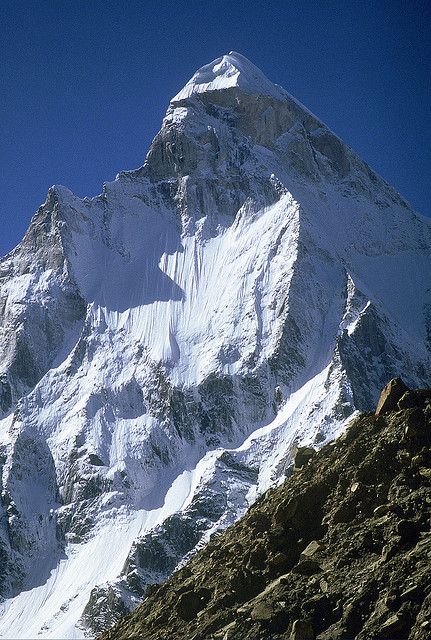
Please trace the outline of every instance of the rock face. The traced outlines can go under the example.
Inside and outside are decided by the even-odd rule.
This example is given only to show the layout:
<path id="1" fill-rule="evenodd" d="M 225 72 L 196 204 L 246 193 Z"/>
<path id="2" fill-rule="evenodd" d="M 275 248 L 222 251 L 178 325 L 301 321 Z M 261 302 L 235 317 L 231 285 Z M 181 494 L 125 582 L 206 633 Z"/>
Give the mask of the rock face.
<path id="1" fill-rule="evenodd" d="M 392 411 L 397 407 L 397 403 L 408 390 L 408 388 L 400 378 L 397 378 L 390 381 L 383 390 L 380 396 L 376 411 L 376 415 L 378 415 Z"/>
<path id="2" fill-rule="evenodd" d="M 70 272 L 62 243 L 60 201 L 54 190 L 50 190 L 45 204 L 39 208 L 21 244 L 0 262 L 0 418 L 10 413 L 21 397 L 31 391 L 48 370 L 55 364 L 55 360 L 71 333 L 75 340 L 82 327 L 86 312 L 86 303 L 82 298 Z"/>
<path id="3" fill-rule="evenodd" d="M 37 212 L 22 243 L 0 262 L 0 460 L 2 467 L 0 517 L 0 593 L 3 598 L 0 634 L 6 637 L 81 637 L 95 634 L 140 602 L 149 585 L 162 581 L 216 532 L 236 521 L 265 489 L 282 482 L 298 449 L 298 465 L 306 472 L 307 449 L 318 449 L 342 431 L 354 412 L 374 409 L 383 385 L 400 375 L 410 387 L 430 386 L 431 282 L 431 226 L 312 114 L 241 55 L 232 52 L 201 68 L 173 99 L 142 167 L 118 175 L 97 198 L 78 198 L 63 186 L 51 187 L 46 203 Z M 264 548 L 257 545 L 249 561 L 259 566 L 265 562 Z M 289 552 L 281 551 L 270 560 L 280 568 L 290 562 Z M 318 575 L 319 558 L 313 556 L 300 570 Z M 247 573 L 237 579 L 244 590 L 255 588 Z M 415 424 L 410 424 L 407 436 L 415 439 Z M 293 501 L 283 511 L 295 511 Z"/>
<path id="4" fill-rule="evenodd" d="M 210 541 L 184 568 L 175 573 L 166 583 L 152 589 L 142 605 L 113 628 L 101 636 L 100 640 L 180 638 L 199 640 L 241 640 L 245 638 L 307 640 L 383 639 L 400 640 L 427 640 L 431 629 L 431 534 L 430 527 L 431 477 L 423 471 L 431 469 L 431 389 L 411 394 L 422 401 L 401 410 L 398 406 L 377 417 L 373 413 L 355 418 L 344 435 L 318 452 L 308 464 L 294 473 L 283 485 L 265 494 L 238 523 Z M 414 439 L 405 434 L 410 424 L 416 425 Z M 289 508 L 294 500 L 297 509 Z"/>

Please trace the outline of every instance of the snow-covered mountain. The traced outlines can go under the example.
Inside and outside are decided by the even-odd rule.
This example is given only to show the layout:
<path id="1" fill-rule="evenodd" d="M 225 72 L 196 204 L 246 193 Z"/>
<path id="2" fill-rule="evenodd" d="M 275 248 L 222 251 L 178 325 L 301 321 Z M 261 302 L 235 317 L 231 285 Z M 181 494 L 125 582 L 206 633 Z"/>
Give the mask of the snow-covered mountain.
<path id="1" fill-rule="evenodd" d="M 261 492 L 282 478 L 291 464 L 293 447 L 299 443 L 320 445 L 340 432 L 353 412 L 374 407 L 379 391 L 389 379 L 400 374 L 411 387 L 430 385 L 431 297 L 431 222 L 413 212 L 407 203 L 314 116 L 240 54 L 232 52 L 199 69 L 172 101 L 141 169 L 121 173 L 95 198 L 77 198 L 67 188 L 54 186 L 33 219 L 24 240 L 0 262 L 0 381 L 2 492 L 0 519 L 0 591 L 3 596 L 0 638 L 80 638 L 106 627 L 139 602 L 147 585 L 165 577 L 216 530 L 237 520 Z"/>

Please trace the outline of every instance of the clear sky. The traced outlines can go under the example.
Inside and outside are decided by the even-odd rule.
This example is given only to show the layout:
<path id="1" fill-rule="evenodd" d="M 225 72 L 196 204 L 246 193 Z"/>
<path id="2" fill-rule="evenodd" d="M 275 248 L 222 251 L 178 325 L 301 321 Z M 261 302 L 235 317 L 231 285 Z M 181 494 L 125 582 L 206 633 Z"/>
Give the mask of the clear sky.
<path id="1" fill-rule="evenodd" d="M 0 251 L 2 255 L 19 241 L 51 184 L 64 184 L 80 196 L 99 194 L 102 183 L 113 179 L 119 170 L 136 168 L 143 163 L 150 141 L 158 130 L 169 101 L 198 67 L 231 50 L 239 51 L 261 68 L 270 79 L 280 84 L 318 116 L 422 213 L 431 216 L 431 2 L 418 0 L 278 0 L 184 1 L 153 0 L 6 0 L 0 3 Z"/>

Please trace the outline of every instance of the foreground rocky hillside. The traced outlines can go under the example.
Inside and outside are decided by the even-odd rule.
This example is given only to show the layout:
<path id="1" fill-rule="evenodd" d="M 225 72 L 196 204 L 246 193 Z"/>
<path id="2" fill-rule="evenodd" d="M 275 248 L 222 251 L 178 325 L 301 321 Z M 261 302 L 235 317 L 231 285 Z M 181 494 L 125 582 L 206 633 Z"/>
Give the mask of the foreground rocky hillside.
<path id="1" fill-rule="evenodd" d="M 298 449 L 292 474 L 279 488 L 268 491 L 248 512 L 242 520 L 222 534 L 214 536 L 206 547 L 164 584 L 150 588 L 146 599 L 141 606 L 102 636 L 100 640 L 164 639 L 211 640 L 278 639 L 307 640 L 388 639 L 426 640 L 431 636 L 430 523 L 431 487 L 431 390 L 409 391 L 399 379 L 385 387 L 375 414 L 364 414 L 353 421 L 346 433 L 317 453 L 309 449 Z"/>

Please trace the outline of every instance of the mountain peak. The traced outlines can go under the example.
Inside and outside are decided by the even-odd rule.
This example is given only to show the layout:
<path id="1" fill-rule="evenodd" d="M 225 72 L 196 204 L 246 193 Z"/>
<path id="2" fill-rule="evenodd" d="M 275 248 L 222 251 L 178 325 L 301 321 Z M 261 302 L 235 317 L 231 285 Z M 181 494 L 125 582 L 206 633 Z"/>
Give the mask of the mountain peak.
<path id="1" fill-rule="evenodd" d="M 232 51 L 197 70 L 181 91 L 170 101 L 173 103 L 186 99 L 195 94 L 235 87 L 239 88 L 248 94 L 267 95 L 280 100 L 285 100 L 288 94 L 285 90 L 271 82 L 263 73 L 263 72 L 245 57 L 239 53 Z"/>
<path id="2" fill-rule="evenodd" d="M 229 53 L 199 70 L 172 104 L 141 168 L 121 174 L 95 198 L 81 199 L 58 185 L 49 190 L 47 202 L 37 212 L 21 245 L 0 263 L 0 448 L 2 471 L 0 510 L 1 597 L 0 638 L 93 638 L 148 594 L 148 585 L 161 581 L 216 531 L 233 523 L 264 490 L 281 481 L 293 462 L 293 447 L 320 447 L 342 431 L 353 412 L 374 408 L 381 387 L 391 378 L 402 376 L 408 387 L 430 386 L 431 356 L 431 228 L 330 131 L 239 53 Z M 263 548 L 265 577 L 276 566 Z M 234 588 L 249 591 L 248 576 Z M 192 598 L 201 603 L 204 588 Z"/>

